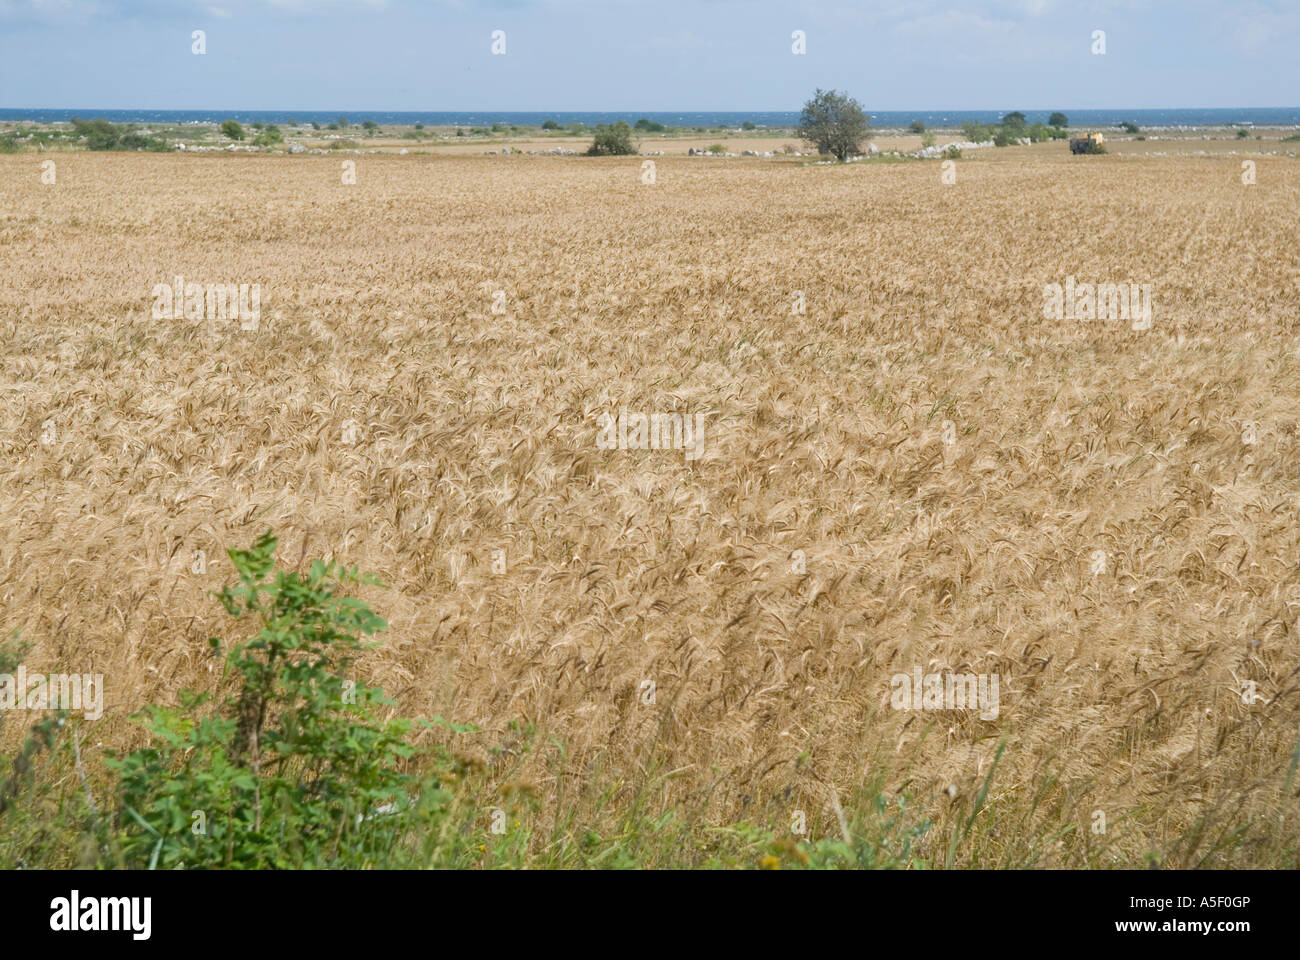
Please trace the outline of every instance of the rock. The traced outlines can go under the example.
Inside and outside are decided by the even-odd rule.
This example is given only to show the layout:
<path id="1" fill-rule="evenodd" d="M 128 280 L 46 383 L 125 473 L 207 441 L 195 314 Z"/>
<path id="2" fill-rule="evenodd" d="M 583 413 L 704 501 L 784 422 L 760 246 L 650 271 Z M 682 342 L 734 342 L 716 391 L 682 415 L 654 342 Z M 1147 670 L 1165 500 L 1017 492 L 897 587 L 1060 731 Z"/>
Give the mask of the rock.
<path id="1" fill-rule="evenodd" d="M 307 148 L 302 144 L 298 143 L 293 143 L 288 148 L 288 153 L 293 154 L 307 153 Z"/>

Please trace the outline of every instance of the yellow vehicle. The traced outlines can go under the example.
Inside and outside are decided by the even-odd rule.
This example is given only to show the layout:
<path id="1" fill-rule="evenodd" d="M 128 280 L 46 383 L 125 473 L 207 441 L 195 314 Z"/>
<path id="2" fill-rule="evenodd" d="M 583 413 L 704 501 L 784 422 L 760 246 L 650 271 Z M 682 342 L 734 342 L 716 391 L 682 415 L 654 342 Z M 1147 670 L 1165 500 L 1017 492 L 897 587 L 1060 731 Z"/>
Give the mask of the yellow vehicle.
<path id="1" fill-rule="evenodd" d="M 1094 133 L 1072 136 L 1069 141 L 1070 149 L 1073 154 L 1083 154 L 1103 152 L 1102 146 L 1104 138 L 1101 132 L 1092 132 Z"/>

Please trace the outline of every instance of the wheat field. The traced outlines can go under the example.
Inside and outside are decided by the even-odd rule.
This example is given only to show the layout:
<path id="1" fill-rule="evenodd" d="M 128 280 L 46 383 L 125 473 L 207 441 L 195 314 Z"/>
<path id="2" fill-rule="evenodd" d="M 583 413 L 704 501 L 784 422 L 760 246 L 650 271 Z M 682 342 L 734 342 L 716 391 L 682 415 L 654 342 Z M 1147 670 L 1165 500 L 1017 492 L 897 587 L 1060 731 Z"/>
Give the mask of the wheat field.
<path id="1" fill-rule="evenodd" d="M 454 747 L 482 773 L 474 803 L 486 810 L 522 790 L 537 839 L 564 823 L 595 824 L 635 805 L 719 829 L 744 820 L 786 832 L 796 810 L 823 836 L 868 785 L 911 802 L 947 832 L 987 780 L 987 819 L 962 842 L 956 864 L 1139 865 L 1148 853 L 1182 866 L 1294 865 L 1297 809 L 1300 425 L 1300 167 L 1293 158 L 1260 156 L 1255 185 L 1242 184 L 1240 157 L 1071 157 L 1062 142 L 960 159 L 946 184 L 938 162 L 842 165 L 659 158 L 649 184 L 640 158 L 359 156 L 348 184 L 339 157 L 60 154 L 52 185 L 35 155 L 0 157 L 0 585 L 4 624 L 32 645 L 27 669 L 103 673 L 106 709 L 82 747 L 88 761 L 141 740 L 132 712 L 220 682 L 206 639 L 231 627 L 210 594 L 232 577 L 224 550 L 274 528 L 286 564 L 325 555 L 376 573 L 388 586 L 364 594 L 391 627 L 357 667 L 406 713 L 476 724 Z M 1152 323 L 1044 318 L 1044 287 L 1067 281 L 1151 284 Z M 174 280 L 260 285 L 260 321 L 153 318 L 154 287 Z M 917 670 L 997 676 L 1000 711 L 894 709 L 890 678 Z M 598 421 L 619 411 L 703 415 L 699 452 L 603 448 Z"/>

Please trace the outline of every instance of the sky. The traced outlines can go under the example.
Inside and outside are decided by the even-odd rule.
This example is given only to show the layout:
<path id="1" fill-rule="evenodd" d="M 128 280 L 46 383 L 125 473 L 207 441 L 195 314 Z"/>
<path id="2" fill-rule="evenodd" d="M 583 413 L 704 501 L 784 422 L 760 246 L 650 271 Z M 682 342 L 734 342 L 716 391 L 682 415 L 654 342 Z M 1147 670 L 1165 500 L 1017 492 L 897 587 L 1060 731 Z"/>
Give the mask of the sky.
<path id="1" fill-rule="evenodd" d="M 873 111 L 1297 106 L 1300 102 L 1300 0 L 816 0 L 123 0 L 0 0 L 0 108 L 472 111 L 797 110 L 816 87 L 845 90 Z M 193 53 L 195 29 L 205 31 L 206 53 Z M 493 32 L 504 31 L 504 54 L 493 54 Z M 795 30 L 803 30 L 806 53 L 793 53 Z M 1097 30 L 1105 31 L 1105 54 L 1093 53 Z"/>

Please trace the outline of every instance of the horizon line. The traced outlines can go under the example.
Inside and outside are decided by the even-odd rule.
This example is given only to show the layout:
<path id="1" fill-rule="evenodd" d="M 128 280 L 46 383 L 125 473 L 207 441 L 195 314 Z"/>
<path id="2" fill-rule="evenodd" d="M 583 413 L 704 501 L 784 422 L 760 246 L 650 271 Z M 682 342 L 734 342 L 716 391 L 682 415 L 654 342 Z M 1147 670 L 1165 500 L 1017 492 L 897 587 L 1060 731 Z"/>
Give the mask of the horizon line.
<path id="1" fill-rule="evenodd" d="M 799 113 L 803 107 L 791 109 L 753 108 L 624 108 L 602 109 L 548 108 L 543 110 L 515 108 L 431 108 L 409 109 L 374 108 L 196 107 L 75 107 L 56 106 L 22 107 L 0 106 L 0 111 L 37 110 L 70 110 L 75 109 L 105 111 L 200 112 L 333 112 L 337 110 L 359 113 L 637 113 Z M 1043 112 L 1074 110 L 1080 111 L 1101 110 L 1187 111 L 1232 110 L 1300 110 L 1300 103 L 1296 105 L 1155 107 L 1119 106 L 1093 107 L 1016 107 L 1012 110 Z M 1003 107 L 909 107 L 868 109 L 867 113 L 944 112 L 998 112 Z"/>

